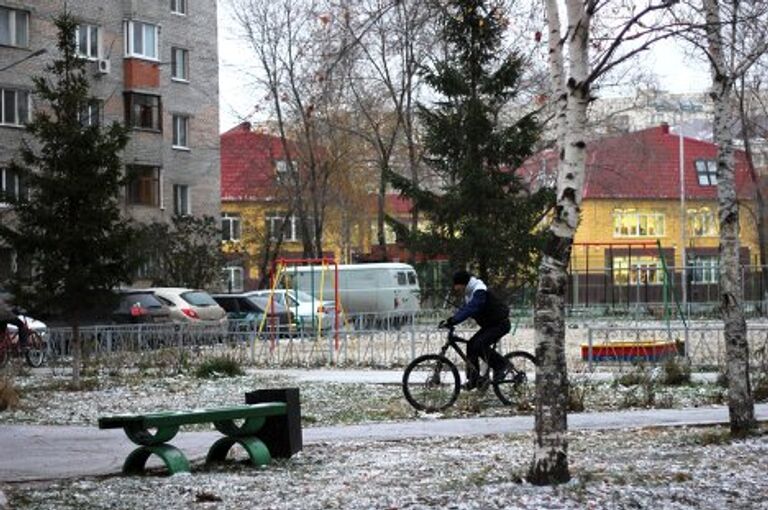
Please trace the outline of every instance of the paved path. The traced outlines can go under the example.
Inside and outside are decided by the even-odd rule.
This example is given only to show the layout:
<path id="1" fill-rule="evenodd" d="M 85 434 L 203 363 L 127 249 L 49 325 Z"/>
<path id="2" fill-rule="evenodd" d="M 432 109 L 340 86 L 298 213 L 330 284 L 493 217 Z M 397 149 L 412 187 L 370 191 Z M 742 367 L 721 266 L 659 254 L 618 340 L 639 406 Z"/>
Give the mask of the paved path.
<path id="1" fill-rule="evenodd" d="M 122 430 L 100 430 L 95 427 L 21 425 L 3 425 L 0 429 L 0 483 L 68 478 L 119 473 L 123 460 L 135 447 L 125 436 Z M 310 427 L 303 430 L 305 445 L 341 441 L 368 441 L 446 436 L 485 435 L 507 433 L 525 433 L 532 430 L 534 420 L 530 415 L 491 418 L 441 419 L 424 418 L 407 422 L 328 427 Z M 570 430 L 632 428 L 655 426 L 705 425 L 728 422 L 727 406 L 714 407 L 671 410 L 649 410 L 572 414 L 568 416 Z M 184 451 L 192 461 L 204 458 L 208 448 L 220 435 L 215 432 L 186 432 L 182 430 L 172 443 Z M 768 404 L 760 404 L 755 407 L 757 419 L 768 422 Z"/>

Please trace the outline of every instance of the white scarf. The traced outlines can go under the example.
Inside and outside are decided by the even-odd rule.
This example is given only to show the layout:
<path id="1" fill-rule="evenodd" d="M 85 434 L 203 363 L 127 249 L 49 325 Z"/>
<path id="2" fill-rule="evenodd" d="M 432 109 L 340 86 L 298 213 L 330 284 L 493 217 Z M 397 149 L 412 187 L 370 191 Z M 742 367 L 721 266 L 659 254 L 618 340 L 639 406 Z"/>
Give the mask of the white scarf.
<path id="1" fill-rule="evenodd" d="M 469 281 L 465 289 L 465 294 L 464 298 L 466 303 L 470 302 L 475 291 L 479 290 L 483 290 L 487 291 L 487 288 L 483 281 L 472 276 Z"/>

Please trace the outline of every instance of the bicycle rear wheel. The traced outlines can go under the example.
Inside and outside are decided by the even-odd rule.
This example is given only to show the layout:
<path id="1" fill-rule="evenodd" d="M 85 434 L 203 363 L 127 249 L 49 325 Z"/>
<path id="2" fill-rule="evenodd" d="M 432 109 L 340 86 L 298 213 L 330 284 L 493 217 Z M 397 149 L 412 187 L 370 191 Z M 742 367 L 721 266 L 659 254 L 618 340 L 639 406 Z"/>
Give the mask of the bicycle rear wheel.
<path id="1" fill-rule="evenodd" d="M 526 410 L 532 408 L 534 397 L 535 357 L 529 353 L 522 351 L 515 351 L 509 353 L 504 356 L 508 363 L 507 370 L 505 377 L 502 381 L 493 383 L 494 392 L 500 401 L 505 405 L 509 406 L 514 405 L 521 410 Z"/>
<path id="2" fill-rule="evenodd" d="M 27 341 L 27 347 L 25 355 L 27 363 L 32 367 L 38 368 L 44 363 L 46 354 L 46 344 L 41 335 L 35 331 L 30 331 Z"/>
<path id="3" fill-rule="evenodd" d="M 415 409 L 428 412 L 435 412 L 443 410 L 451 406 L 456 400 L 460 391 L 460 379 L 458 369 L 448 358 L 437 354 L 427 354 L 416 358 L 407 366 L 403 374 L 402 385 L 405 398 Z"/>

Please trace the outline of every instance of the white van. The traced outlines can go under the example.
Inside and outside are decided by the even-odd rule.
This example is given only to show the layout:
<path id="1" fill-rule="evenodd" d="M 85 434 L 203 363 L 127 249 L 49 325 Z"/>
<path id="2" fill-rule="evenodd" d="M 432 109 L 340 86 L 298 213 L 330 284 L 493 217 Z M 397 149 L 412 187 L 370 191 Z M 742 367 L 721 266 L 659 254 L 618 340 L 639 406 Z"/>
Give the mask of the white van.
<path id="1" fill-rule="evenodd" d="M 410 319 L 420 308 L 420 291 L 417 274 L 412 266 L 404 263 L 365 263 L 363 264 L 346 264 L 338 265 L 338 291 L 341 311 L 349 317 L 364 314 L 376 314 L 382 317 Z M 334 287 L 335 283 L 335 267 L 331 265 L 321 266 L 299 266 L 286 268 L 285 275 L 293 288 L 311 294 L 324 301 L 331 301 L 335 299 Z"/>

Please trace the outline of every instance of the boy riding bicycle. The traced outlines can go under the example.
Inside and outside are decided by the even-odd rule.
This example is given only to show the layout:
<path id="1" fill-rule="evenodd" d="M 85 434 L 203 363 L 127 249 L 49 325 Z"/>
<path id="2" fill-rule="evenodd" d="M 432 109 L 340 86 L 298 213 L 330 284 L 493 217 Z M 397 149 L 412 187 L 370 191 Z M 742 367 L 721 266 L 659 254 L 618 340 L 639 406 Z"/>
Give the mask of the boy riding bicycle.
<path id="1" fill-rule="evenodd" d="M 506 363 L 504 358 L 493 347 L 501 338 L 511 330 L 511 325 L 509 319 L 509 308 L 496 297 L 487 287 L 483 281 L 473 276 L 465 270 L 459 270 L 453 274 L 453 287 L 454 291 L 463 295 L 464 303 L 454 315 L 441 322 L 441 326 L 452 326 L 457 325 L 469 318 L 473 318 L 481 329 L 470 338 L 467 347 L 467 357 L 470 362 L 467 366 L 467 382 L 464 388 L 471 389 L 482 386 L 485 381 L 481 381 L 478 369 L 480 358 L 484 359 L 493 371 L 493 381 L 497 382 L 504 379 Z"/>
<path id="2" fill-rule="evenodd" d="M 0 335 L 4 334 L 9 324 L 17 325 L 19 344 L 23 350 L 26 346 L 29 332 L 26 325 L 14 312 L 8 303 L 0 295 Z"/>

